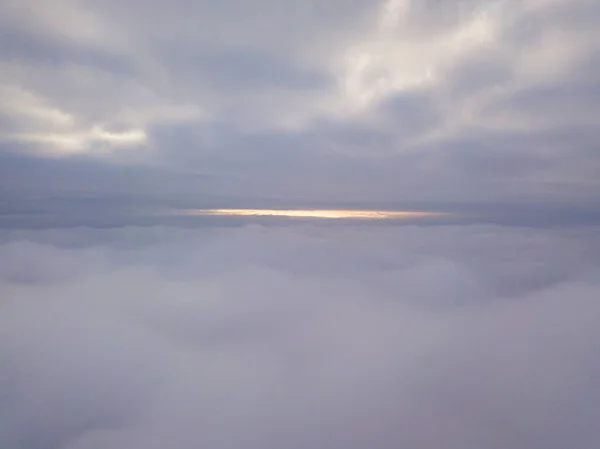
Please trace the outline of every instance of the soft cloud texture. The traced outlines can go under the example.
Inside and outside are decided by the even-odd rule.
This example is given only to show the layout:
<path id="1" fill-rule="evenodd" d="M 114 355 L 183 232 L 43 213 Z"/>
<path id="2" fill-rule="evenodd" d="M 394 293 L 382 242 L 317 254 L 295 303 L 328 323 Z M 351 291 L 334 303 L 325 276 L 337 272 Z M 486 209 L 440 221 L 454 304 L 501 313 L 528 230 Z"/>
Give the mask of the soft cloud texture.
<path id="1" fill-rule="evenodd" d="M 407 203 L 444 204 L 461 209 L 464 205 L 519 203 L 585 209 L 587 214 L 598 208 L 598 112 L 600 35 L 597 30 L 600 11 L 596 0 L 534 0 L 386 1 L 340 0 L 323 2 L 265 1 L 139 1 L 4 1 L 0 7 L 3 34 L 0 55 L 0 136 L 5 168 L 19 180 L 4 195 L 17 200 L 26 188 L 38 199 L 64 198 L 64 183 L 73 198 L 100 196 L 114 199 L 138 189 L 138 199 L 159 199 L 164 207 L 184 196 L 218 203 L 224 207 L 240 201 L 250 208 L 265 200 L 312 203 L 386 203 L 401 208 Z M 51 161 L 66 173 L 59 186 L 27 175 L 20 158 L 43 167 Z M 72 172 L 73 160 L 86 163 L 101 181 L 92 188 Z M 123 171 L 129 172 L 128 186 L 120 183 Z"/>
<path id="2" fill-rule="evenodd" d="M 597 446 L 600 384 L 599 338 L 600 110 L 600 8 L 597 0 L 335 0 L 324 1 L 226 0 L 2 0 L 0 8 L 0 446 L 12 449 L 239 449 L 418 449 L 588 449 Z M 440 220 L 360 222 L 185 215 L 184 208 L 421 210 L 445 213 Z"/>
<path id="3" fill-rule="evenodd" d="M 596 348 L 600 330 L 598 228 L 544 230 L 495 226 L 381 227 L 308 225 L 291 227 L 251 226 L 228 229 L 127 228 L 94 230 L 88 228 L 2 232 L 0 256 L 0 446 L 19 449 L 186 448 L 366 448 L 477 449 L 590 448 L 598 441 L 600 359 Z"/>

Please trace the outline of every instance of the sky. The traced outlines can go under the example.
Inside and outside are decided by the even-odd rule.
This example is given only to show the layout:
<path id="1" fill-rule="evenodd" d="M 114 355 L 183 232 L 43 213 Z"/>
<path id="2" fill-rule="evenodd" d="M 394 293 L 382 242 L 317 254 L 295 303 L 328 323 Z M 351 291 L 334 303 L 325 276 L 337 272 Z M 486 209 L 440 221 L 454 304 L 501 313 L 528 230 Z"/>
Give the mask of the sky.
<path id="1" fill-rule="evenodd" d="M 392 0 L 270 1 L 167 1 L 3 0 L 0 4 L 1 29 L 0 70 L 0 192 L 3 226 L 46 225 L 39 215 L 47 214 L 64 224 L 93 224 L 115 210 L 130 212 L 118 222 L 172 208 L 322 208 L 438 210 L 484 215 L 487 221 L 517 222 L 523 214 L 531 213 L 522 223 L 562 221 L 597 222 L 600 193 L 597 176 L 600 169 L 599 138 L 600 9 L 597 0 Z"/>
<path id="2" fill-rule="evenodd" d="M 0 449 L 591 449 L 600 442 L 600 177 L 600 3 L 596 0 L 252 0 L 0 0 Z"/>

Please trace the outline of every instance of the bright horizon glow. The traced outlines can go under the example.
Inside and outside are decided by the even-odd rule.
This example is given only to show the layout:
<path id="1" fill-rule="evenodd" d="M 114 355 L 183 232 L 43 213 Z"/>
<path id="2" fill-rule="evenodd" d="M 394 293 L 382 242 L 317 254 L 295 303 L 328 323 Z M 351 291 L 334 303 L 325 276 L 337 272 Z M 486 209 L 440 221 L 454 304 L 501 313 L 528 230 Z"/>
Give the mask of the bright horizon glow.
<path id="1" fill-rule="evenodd" d="M 371 210 L 331 210 L 309 209 L 293 209 L 289 210 L 279 209 L 192 209 L 181 211 L 186 215 L 225 216 L 269 216 L 299 218 L 341 219 L 396 219 L 427 218 L 447 216 L 447 213 L 435 212 L 405 211 Z"/>

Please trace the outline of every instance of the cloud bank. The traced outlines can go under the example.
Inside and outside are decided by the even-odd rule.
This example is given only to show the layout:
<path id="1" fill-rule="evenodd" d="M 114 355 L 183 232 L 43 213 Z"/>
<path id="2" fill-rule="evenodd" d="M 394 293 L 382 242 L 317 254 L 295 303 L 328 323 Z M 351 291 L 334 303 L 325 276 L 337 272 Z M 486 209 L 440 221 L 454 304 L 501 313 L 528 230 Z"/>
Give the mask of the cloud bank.
<path id="1" fill-rule="evenodd" d="M 380 227 L 376 226 L 318 226 L 254 227 L 181 229 L 167 227 L 1 231 L 0 238 L 0 446 L 17 449 L 138 449 L 328 448 L 513 449 L 590 448 L 598 441 L 600 370 L 597 342 L 600 337 L 599 231 L 596 227 L 546 230 L 495 226 Z"/>
<path id="2" fill-rule="evenodd" d="M 0 184 L 5 202 L 46 201 L 49 208 L 55 198 L 120 200 L 124 195 L 170 207 L 182 199 L 202 203 L 190 207 L 260 208 L 287 201 L 286 207 L 372 207 L 373 202 L 406 210 L 407 203 L 444 204 L 455 209 L 512 203 L 526 208 L 533 204 L 572 209 L 570 214 L 599 210 L 598 160 L 600 36 L 597 29 L 600 13 L 596 0 L 406 0 L 254 1 L 251 8 L 245 1 L 150 0 L 146 1 L 13 0 L 0 4 L 2 50 L 0 54 Z"/>

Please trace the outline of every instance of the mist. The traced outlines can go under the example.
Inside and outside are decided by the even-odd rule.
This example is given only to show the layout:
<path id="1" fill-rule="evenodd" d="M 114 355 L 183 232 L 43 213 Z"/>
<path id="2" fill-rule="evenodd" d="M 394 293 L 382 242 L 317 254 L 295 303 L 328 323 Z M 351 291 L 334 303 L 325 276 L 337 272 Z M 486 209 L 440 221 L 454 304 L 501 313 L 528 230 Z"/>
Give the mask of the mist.
<path id="1" fill-rule="evenodd" d="M 323 226 L 304 224 L 283 227 L 255 225 L 232 228 L 127 227 L 111 229 L 86 228 L 1 231 L 0 241 L 0 446 L 13 449 L 195 449 L 358 448 L 455 449 L 589 449 L 600 439 L 600 359 L 596 345 L 600 336 L 600 231 L 594 227 L 543 229 L 489 225 L 421 226 Z"/>

